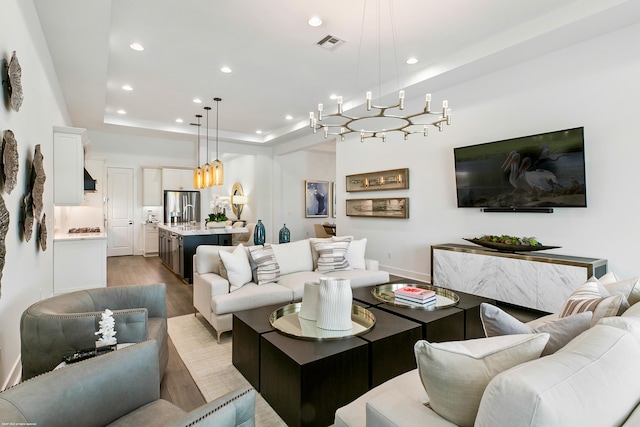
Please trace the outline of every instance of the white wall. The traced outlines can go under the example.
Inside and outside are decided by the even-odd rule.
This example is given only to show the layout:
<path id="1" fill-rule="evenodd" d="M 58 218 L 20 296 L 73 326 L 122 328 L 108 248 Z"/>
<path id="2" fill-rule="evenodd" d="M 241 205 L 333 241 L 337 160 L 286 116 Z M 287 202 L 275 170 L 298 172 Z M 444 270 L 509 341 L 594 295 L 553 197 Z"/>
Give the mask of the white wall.
<path id="1" fill-rule="evenodd" d="M 331 196 L 327 194 L 327 199 L 329 218 L 305 218 L 305 180 L 329 181 L 330 185 L 336 179 L 336 154 L 310 150 L 305 150 L 274 157 L 274 185 L 273 189 L 274 219 L 273 241 L 277 243 L 279 231 L 285 223 L 291 234 L 292 241 L 316 236 L 313 224 L 326 221 L 333 222 L 331 215 Z"/>
<path id="2" fill-rule="evenodd" d="M 52 132 L 54 126 L 70 126 L 64 103 L 35 9 L 31 1 L 15 0 L 3 0 L 0 18 L 0 49 L 4 61 L 8 63 L 14 50 L 21 64 L 24 100 L 19 112 L 12 111 L 4 101 L 0 107 L 0 130 L 12 129 L 18 142 L 19 160 L 18 184 L 11 194 L 1 193 L 10 214 L 9 228 L 6 237 L 6 257 L 1 279 L 0 316 L 0 389 L 14 382 L 19 375 L 20 339 L 19 328 L 20 316 L 27 307 L 40 299 L 51 296 L 53 292 L 53 171 Z M 46 176 L 44 199 L 44 213 L 47 217 L 46 224 L 48 231 L 47 250 L 43 251 L 37 248 L 36 230 L 28 243 L 20 236 L 20 206 L 26 187 L 36 144 L 41 144 Z"/>
<path id="3" fill-rule="evenodd" d="M 340 233 L 369 237 L 367 255 L 380 260 L 382 267 L 392 272 L 410 277 L 427 278 L 430 272 L 430 245 L 445 243 L 465 243 L 462 238 L 490 234 L 509 234 L 536 237 L 545 244 L 562 246 L 553 253 L 608 259 L 610 268 L 621 277 L 638 276 L 637 243 L 640 233 L 637 217 L 640 207 L 637 186 L 637 160 L 640 156 L 637 127 L 640 65 L 640 57 L 629 47 L 629 41 L 640 39 L 640 25 L 635 25 L 507 69 L 432 94 L 434 100 L 448 99 L 453 111 L 453 123 L 442 132 L 431 132 L 429 137 L 413 136 L 409 141 L 389 140 L 385 143 L 350 140 L 337 144 L 337 174 L 339 206 L 344 206 L 344 176 L 353 173 L 405 167 L 410 168 L 410 190 L 385 192 L 384 197 L 405 196 L 410 197 L 410 220 L 362 218 L 339 216 L 337 222 Z M 478 209 L 458 209 L 456 203 L 453 148 L 584 125 L 585 139 L 588 207 L 555 209 L 554 214 L 520 213 L 483 213 Z M 415 99 L 406 106 L 407 112 L 421 108 L 421 101 Z M 366 159 L 366 166 L 350 159 Z"/>

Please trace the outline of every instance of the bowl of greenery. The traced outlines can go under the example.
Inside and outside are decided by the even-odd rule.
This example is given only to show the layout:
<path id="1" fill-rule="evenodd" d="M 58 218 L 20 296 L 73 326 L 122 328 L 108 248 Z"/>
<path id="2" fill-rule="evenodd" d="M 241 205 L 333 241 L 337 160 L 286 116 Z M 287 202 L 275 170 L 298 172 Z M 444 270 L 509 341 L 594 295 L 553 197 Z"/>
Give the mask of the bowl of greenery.
<path id="1" fill-rule="evenodd" d="M 484 235 L 478 238 L 463 238 L 465 240 L 478 245 L 503 252 L 535 251 L 559 248 L 561 246 L 547 246 L 542 244 L 534 237 L 521 237 L 506 235 Z"/>

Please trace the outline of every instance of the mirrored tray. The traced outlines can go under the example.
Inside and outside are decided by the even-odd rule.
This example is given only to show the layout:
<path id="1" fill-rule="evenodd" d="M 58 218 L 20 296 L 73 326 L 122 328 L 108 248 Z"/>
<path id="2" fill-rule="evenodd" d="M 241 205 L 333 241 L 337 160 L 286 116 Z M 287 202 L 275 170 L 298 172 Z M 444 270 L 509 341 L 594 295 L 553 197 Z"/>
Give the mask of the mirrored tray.
<path id="1" fill-rule="evenodd" d="M 375 324 L 376 320 L 374 315 L 368 310 L 362 307 L 356 305 L 352 305 L 351 317 L 353 326 L 351 330 L 345 331 L 326 330 L 315 327 L 317 322 L 299 318 L 298 316 L 302 303 L 293 303 L 280 308 L 271 313 L 269 320 L 272 327 L 283 334 L 294 338 L 319 341 L 322 340 L 336 340 L 364 334 L 371 330 Z"/>
<path id="2" fill-rule="evenodd" d="M 393 283 L 391 284 L 385 284 L 376 286 L 372 291 L 372 295 L 377 299 L 385 303 L 400 307 L 425 310 L 434 310 L 452 307 L 458 304 L 459 300 L 459 296 L 454 292 L 447 289 L 441 288 L 427 284 L 399 283 Z M 436 303 L 431 305 L 424 306 L 418 303 L 414 304 L 409 302 L 396 302 L 394 295 L 394 290 L 407 286 L 436 291 Z"/>

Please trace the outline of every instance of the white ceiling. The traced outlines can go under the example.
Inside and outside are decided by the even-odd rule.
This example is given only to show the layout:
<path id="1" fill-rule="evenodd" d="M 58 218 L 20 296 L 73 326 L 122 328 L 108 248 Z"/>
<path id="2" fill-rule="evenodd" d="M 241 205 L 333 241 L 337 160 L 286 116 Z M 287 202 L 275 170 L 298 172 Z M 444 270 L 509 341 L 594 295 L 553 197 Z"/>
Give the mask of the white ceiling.
<path id="1" fill-rule="evenodd" d="M 375 98 L 405 88 L 410 99 L 606 32 L 640 21 L 639 0 L 438 0 L 395 0 L 389 13 L 388 0 L 179 0 L 34 0 L 73 125 L 101 131 L 191 140 L 196 128 L 189 125 L 206 105 L 213 107 L 209 119 L 209 136 L 215 138 L 215 97 L 221 97 L 219 131 L 220 140 L 271 145 L 312 132 L 307 127 L 309 114 L 321 101 L 327 112 L 333 112 L 335 103 L 328 98 L 332 94 L 342 95 L 346 102 L 363 103 L 365 90 L 373 90 Z M 331 52 L 315 44 L 328 34 L 347 41 Z M 313 28 L 306 23 L 313 15 L 323 18 L 323 26 Z M 128 47 L 133 42 L 143 43 L 145 50 L 139 53 Z M 420 61 L 414 65 L 404 63 L 412 55 Z M 205 102 L 199 106 L 191 101 L 198 96 Z M 221 73 L 221 66 L 231 67 L 232 73 Z M 133 91 L 123 91 L 124 84 L 132 85 Z M 126 115 L 116 113 L 122 108 Z"/>

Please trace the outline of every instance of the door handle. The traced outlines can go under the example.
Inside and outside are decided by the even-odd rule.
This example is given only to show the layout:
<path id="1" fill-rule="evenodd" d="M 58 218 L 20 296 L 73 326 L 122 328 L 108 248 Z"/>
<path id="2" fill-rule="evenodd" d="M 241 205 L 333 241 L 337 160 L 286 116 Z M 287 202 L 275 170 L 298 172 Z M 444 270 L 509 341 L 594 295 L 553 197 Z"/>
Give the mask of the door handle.
<path id="1" fill-rule="evenodd" d="M 133 221 L 131 220 L 129 220 L 129 225 L 132 225 L 133 223 Z"/>

